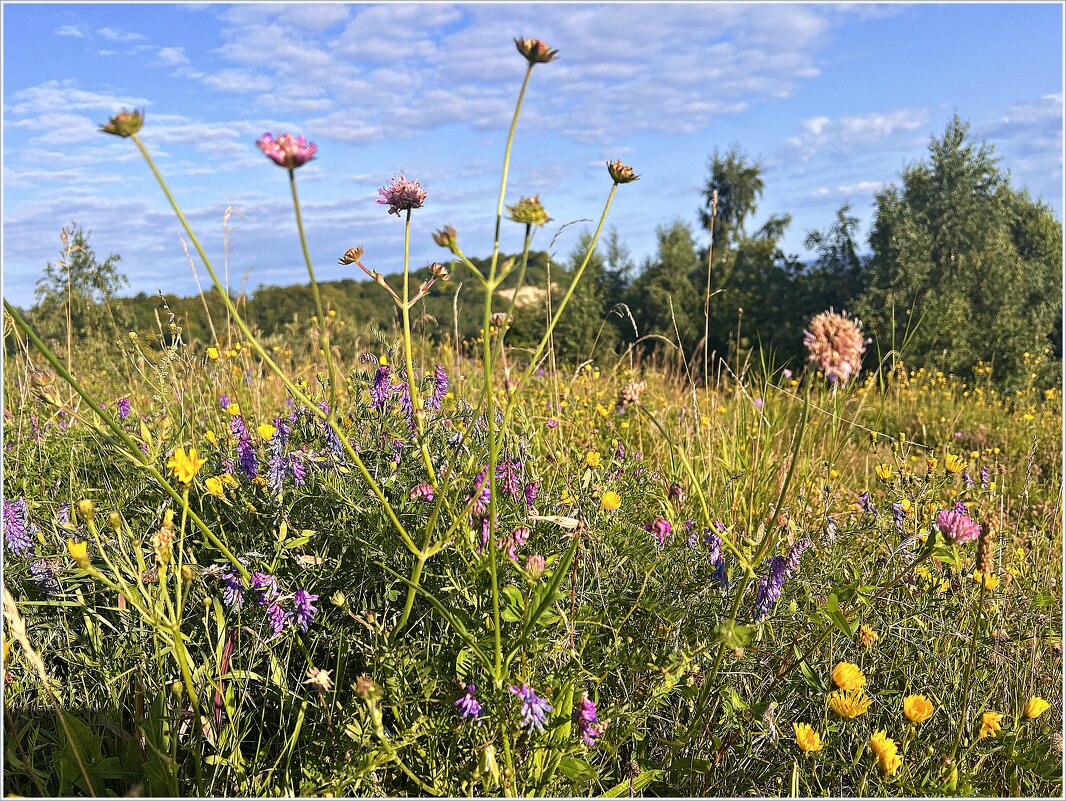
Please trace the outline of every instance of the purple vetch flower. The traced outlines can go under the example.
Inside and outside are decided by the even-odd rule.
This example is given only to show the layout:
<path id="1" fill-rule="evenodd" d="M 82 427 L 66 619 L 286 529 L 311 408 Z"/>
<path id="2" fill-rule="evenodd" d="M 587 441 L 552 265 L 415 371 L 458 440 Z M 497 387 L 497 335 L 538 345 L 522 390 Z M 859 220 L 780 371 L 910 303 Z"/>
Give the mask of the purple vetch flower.
<path id="1" fill-rule="evenodd" d="M 257 590 L 259 596 L 257 600 L 259 605 L 265 605 L 278 594 L 278 581 L 276 577 L 270 574 L 261 572 L 256 572 L 252 574 L 252 585 L 253 589 Z"/>
<path id="2" fill-rule="evenodd" d="M 668 496 L 669 500 L 680 505 L 683 504 L 687 497 L 687 493 L 681 484 L 677 482 L 672 482 L 668 490 Z"/>
<path id="3" fill-rule="evenodd" d="M 548 712 L 553 711 L 553 706 L 544 699 L 538 697 L 528 684 L 523 683 L 520 687 L 510 686 L 509 691 L 519 696 L 523 703 L 521 712 L 522 720 L 521 724 L 528 734 L 532 734 L 534 730 L 543 732 Z"/>
<path id="4" fill-rule="evenodd" d="M 530 481 L 525 484 L 524 491 L 525 502 L 528 509 L 532 509 L 538 496 L 540 487 L 536 481 Z"/>
<path id="5" fill-rule="evenodd" d="M 296 486 L 301 486 L 305 483 L 307 470 L 303 460 L 303 454 L 294 452 L 289 455 L 289 468 Z"/>
<path id="6" fill-rule="evenodd" d="M 21 556 L 33 555 L 35 549 L 34 534 L 35 528 L 29 518 L 28 507 L 24 497 L 20 497 L 13 501 L 3 500 L 4 538 L 8 552 Z"/>
<path id="7" fill-rule="evenodd" d="M 990 469 L 986 466 L 981 466 L 979 476 L 981 487 L 987 489 L 990 484 Z"/>
<path id="8" fill-rule="evenodd" d="M 513 501 L 517 501 L 521 494 L 522 490 L 520 477 L 521 463 L 513 461 L 506 461 L 497 465 L 496 472 L 496 479 L 503 491 L 510 495 Z"/>
<path id="9" fill-rule="evenodd" d="M 280 493 L 283 487 L 283 482 L 290 461 L 285 456 L 285 448 L 289 431 L 288 427 L 281 419 L 275 419 L 276 429 L 269 443 L 270 457 L 268 464 L 268 484 L 273 493 Z"/>
<path id="10" fill-rule="evenodd" d="M 294 603 L 293 618 L 302 631 L 307 632 L 310 624 L 313 622 L 317 610 L 312 603 L 320 597 L 317 595 L 308 593 L 306 590 L 298 589 L 294 596 Z"/>
<path id="11" fill-rule="evenodd" d="M 230 404 L 230 397 L 226 394 L 222 394 L 219 399 L 220 405 L 224 411 Z"/>
<path id="12" fill-rule="evenodd" d="M 282 134 L 276 139 L 269 133 L 264 133 L 256 143 L 257 147 L 269 158 L 277 164 L 290 170 L 294 170 L 313 159 L 317 151 L 317 146 L 302 135 L 295 137 L 288 133 Z"/>
<path id="13" fill-rule="evenodd" d="M 467 686 L 467 692 L 455 702 L 454 706 L 458 708 L 460 717 L 466 719 L 474 719 L 478 726 L 482 725 L 479 719 L 482 715 L 483 709 L 475 697 L 476 687 L 473 683 Z"/>
<path id="14" fill-rule="evenodd" d="M 398 176 L 393 177 L 388 185 L 379 189 L 380 198 L 376 203 L 389 206 L 388 213 L 399 216 L 401 211 L 408 211 L 423 207 L 427 194 L 418 182 L 407 180 L 402 173 Z"/>
<path id="15" fill-rule="evenodd" d="M 582 694 L 577 710 L 578 726 L 582 741 L 590 748 L 595 747 L 597 738 L 601 736 L 603 728 L 598 722 L 596 703 L 588 698 L 587 692 Z"/>
<path id="16" fill-rule="evenodd" d="M 286 614 L 282 606 L 281 598 L 278 598 L 270 602 L 266 610 L 266 616 L 270 623 L 275 636 L 279 635 L 285 626 Z"/>
<path id="17" fill-rule="evenodd" d="M 977 539 L 980 534 L 980 525 L 965 514 L 953 509 L 954 510 L 941 510 L 937 516 L 937 524 L 941 532 L 954 544 L 963 544 Z"/>
<path id="18" fill-rule="evenodd" d="M 491 499 L 491 482 L 488 478 L 488 467 L 486 464 L 477 475 L 475 482 L 475 488 L 473 493 L 465 498 L 468 503 L 472 498 L 476 496 L 472 509 L 473 516 L 478 516 L 483 515 L 488 509 Z"/>
<path id="19" fill-rule="evenodd" d="M 877 509 L 872 503 L 869 491 L 867 490 L 860 495 L 859 500 L 864 512 L 873 515 L 875 518 L 877 515 Z"/>
<path id="20" fill-rule="evenodd" d="M 59 594 L 61 590 L 59 583 L 56 577 L 56 567 L 46 559 L 34 559 L 30 564 L 29 571 L 31 575 L 35 580 L 42 592 L 49 596 L 55 596 Z"/>
<path id="21" fill-rule="evenodd" d="M 964 469 L 962 472 L 962 479 L 965 489 L 969 489 L 973 487 L 974 483 L 975 483 L 968 470 Z"/>
<path id="22" fill-rule="evenodd" d="M 245 590 L 239 574 L 234 569 L 230 565 L 220 577 L 222 589 L 222 597 L 225 605 L 232 608 L 241 606 L 245 596 Z"/>
<path id="23" fill-rule="evenodd" d="M 449 377 L 443 365 L 437 364 L 434 374 L 434 388 L 432 394 L 427 402 L 428 407 L 435 410 L 439 410 L 442 402 L 449 388 Z"/>
<path id="24" fill-rule="evenodd" d="M 626 451 L 625 447 L 623 443 L 619 441 L 617 445 L 616 452 L 616 459 L 619 461 L 625 461 Z"/>
<path id="25" fill-rule="evenodd" d="M 402 370 L 398 375 L 400 382 L 398 385 L 394 385 L 393 390 L 398 397 L 398 404 L 400 409 L 407 419 L 409 428 L 413 431 L 415 430 L 415 418 L 410 386 L 408 385 L 406 370 Z"/>
<path id="26" fill-rule="evenodd" d="M 557 428 L 559 424 L 558 421 L 551 417 L 546 423 L 547 428 L 552 429 Z"/>
<path id="27" fill-rule="evenodd" d="M 513 561 L 517 562 L 518 558 L 516 549 L 525 544 L 528 539 L 530 531 L 526 526 L 519 526 L 507 537 L 500 542 L 500 548 L 507 550 L 508 557 Z"/>
<path id="28" fill-rule="evenodd" d="M 483 551 L 488 544 L 491 536 L 491 532 L 495 527 L 498 522 L 498 516 L 491 517 L 487 514 L 483 514 L 477 524 L 480 529 L 480 546 L 479 551 Z"/>
<path id="29" fill-rule="evenodd" d="M 954 509 L 957 513 L 965 515 L 969 513 L 966 504 L 962 501 L 955 501 L 954 505 Z"/>
<path id="30" fill-rule="evenodd" d="M 644 529 L 654 535 L 660 547 L 664 546 L 666 540 L 672 532 L 672 527 L 670 523 L 662 518 L 657 518 L 650 523 L 645 524 Z"/>
<path id="31" fill-rule="evenodd" d="M 409 497 L 411 501 L 419 500 L 428 503 L 432 502 L 435 497 L 434 491 L 432 486 L 428 484 L 418 484 L 410 490 Z"/>
<path id="32" fill-rule="evenodd" d="M 721 588 L 728 589 L 728 581 L 724 556 L 722 552 L 723 539 L 713 530 L 706 530 L 702 541 L 708 550 L 708 559 L 714 569 L 714 579 Z M 716 520 L 713 525 L 721 532 L 725 531 L 725 525 Z"/>
<path id="33" fill-rule="evenodd" d="M 906 511 L 902 503 L 893 503 L 891 507 L 894 523 L 897 531 L 901 536 L 903 533 L 903 525 L 906 515 Z"/>
<path id="34" fill-rule="evenodd" d="M 780 598 L 787 579 L 798 569 L 802 555 L 812 544 L 809 539 L 804 538 L 796 542 L 784 557 L 778 556 L 772 557 L 767 563 L 769 569 L 766 575 L 760 579 L 758 584 L 755 603 L 755 621 L 760 622 L 765 619 L 771 609 Z"/>
<path id="35" fill-rule="evenodd" d="M 391 368 L 387 365 L 380 365 L 377 370 L 373 379 L 371 390 L 372 404 L 375 409 L 382 410 L 394 391 L 391 381 Z"/>
<path id="36" fill-rule="evenodd" d="M 123 421 L 127 419 L 131 413 L 131 404 L 129 399 L 125 397 L 118 399 L 117 403 L 119 420 Z"/>

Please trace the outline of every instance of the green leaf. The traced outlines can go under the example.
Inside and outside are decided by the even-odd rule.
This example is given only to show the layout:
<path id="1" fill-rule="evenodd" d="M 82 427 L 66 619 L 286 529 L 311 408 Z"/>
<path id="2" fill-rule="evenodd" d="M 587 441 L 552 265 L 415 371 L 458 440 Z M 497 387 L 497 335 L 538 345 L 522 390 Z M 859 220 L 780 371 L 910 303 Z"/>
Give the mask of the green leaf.
<path id="1" fill-rule="evenodd" d="M 586 761 L 577 757 L 563 757 L 559 763 L 558 770 L 567 777 L 575 781 L 588 782 L 599 781 L 599 776 L 598 771 Z"/>
<path id="2" fill-rule="evenodd" d="M 650 784 L 661 776 L 663 772 L 662 770 L 648 770 L 641 773 L 631 781 L 625 780 L 611 788 L 601 795 L 602 797 L 613 798 L 625 796 L 629 796 L 631 787 L 633 794 L 640 792 Z"/>

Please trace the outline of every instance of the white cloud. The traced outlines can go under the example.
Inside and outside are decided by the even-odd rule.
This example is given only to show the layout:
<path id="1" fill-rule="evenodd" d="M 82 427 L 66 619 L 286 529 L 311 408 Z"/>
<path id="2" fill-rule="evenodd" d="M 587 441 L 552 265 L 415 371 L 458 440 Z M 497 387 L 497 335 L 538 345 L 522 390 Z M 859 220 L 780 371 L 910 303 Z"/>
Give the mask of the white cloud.
<path id="1" fill-rule="evenodd" d="M 133 32 L 124 32 L 108 27 L 97 29 L 96 33 L 100 36 L 111 41 L 122 42 L 127 42 L 140 41 L 145 39 L 144 35 Z"/>
<path id="2" fill-rule="evenodd" d="M 62 25 L 54 31 L 55 35 L 59 36 L 77 38 L 84 38 L 85 34 L 75 25 Z"/>
<path id="3" fill-rule="evenodd" d="M 156 55 L 158 61 L 162 64 L 169 66 L 185 65 L 189 63 L 189 59 L 185 54 L 183 47 L 172 47 L 168 46 L 159 48 Z"/>
<path id="4" fill-rule="evenodd" d="M 822 186 L 811 192 L 811 197 L 820 199 L 829 198 L 853 198 L 860 195 L 869 196 L 874 194 L 885 186 L 885 182 L 877 180 L 864 180 L 851 184 L 846 184 L 833 187 Z"/>
<path id="5" fill-rule="evenodd" d="M 787 138 L 785 143 L 790 155 L 805 161 L 818 154 L 826 153 L 835 154 L 876 146 L 883 148 L 909 144 L 909 138 L 901 140 L 901 136 L 927 129 L 931 114 L 926 108 L 907 108 L 886 112 L 879 112 L 841 117 L 834 119 L 823 115 L 806 119 L 800 124 L 801 133 Z"/>

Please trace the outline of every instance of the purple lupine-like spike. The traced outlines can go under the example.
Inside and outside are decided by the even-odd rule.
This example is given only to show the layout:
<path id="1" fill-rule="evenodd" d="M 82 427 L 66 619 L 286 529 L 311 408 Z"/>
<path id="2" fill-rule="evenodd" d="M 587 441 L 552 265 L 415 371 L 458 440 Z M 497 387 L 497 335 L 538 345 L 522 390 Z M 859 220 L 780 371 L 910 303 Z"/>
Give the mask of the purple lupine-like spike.
<path id="1" fill-rule="evenodd" d="M 903 525 L 906 515 L 906 511 L 902 503 L 892 503 L 891 508 L 895 527 L 898 534 L 903 535 Z"/>
<path id="2" fill-rule="evenodd" d="M 4 536 L 5 544 L 9 552 L 19 556 L 33 555 L 35 549 L 34 534 L 35 528 L 29 518 L 28 506 L 24 497 L 20 496 L 13 501 L 3 500 Z"/>
<path id="3" fill-rule="evenodd" d="M 755 604 L 755 621 L 760 622 L 766 618 L 770 610 L 780 598 L 787 579 L 798 569 L 802 555 L 812 544 L 809 539 L 804 538 L 796 542 L 790 549 L 787 555 L 783 557 L 779 556 L 772 557 L 767 563 L 769 568 L 767 574 L 760 579 L 757 589 Z"/>
<path id="4" fill-rule="evenodd" d="M 258 591 L 258 601 L 259 605 L 265 605 L 278 594 L 279 589 L 277 578 L 271 574 L 260 572 L 255 572 L 252 576 L 252 587 Z"/>
<path id="5" fill-rule="evenodd" d="M 473 719 L 478 726 L 482 725 L 480 718 L 483 713 L 483 708 L 477 700 L 475 695 L 477 687 L 473 684 L 468 684 L 466 693 L 461 697 L 455 701 L 454 705 L 459 711 L 460 717 L 466 719 Z"/>
<path id="6" fill-rule="evenodd" d="M 242 605 L 245 595 L 245 590 L 239 574 L 230 566 L 220 577 L 223 601 L 228 607 L 235 608 Z"/>
<path id="7" fill-rule="evenodd" d="M 876 517 L 878 512 L 872 503 L 869 491 L 867 490 L 860 495 L 859 500 L 864 512 L 872 515 Z"/>
<path id="8" fill-rule="evenodd" d="M 56 577 L 56 567 L 44 559 L 35 559 L 30 564 L 30 573 L 43 593 L 49 596 L 54 596 L 59 595 L 61 589 L 58 581 Z"/>
<path id="9" fill-rule="evenodd" d="M 118 400 L 117 402 L 119 421 L 125 421 L 131 413 L 131 404 L 129 398 L 123 397 Z"/>
<path id="10" fill-rule="evenodd" d="M 601 736 L 603 729 L 598 720 L 596 702 L 592 701 L 586 692 L 582 694 L 577 708 L 578 726 L 581 737 L 586 746 L 590 748 L 595 747 L 597 739 Z"/>
<path id="11" fill-rule="evenodd" d="M 432 502 L 435 497 L 434 491 L 432 486 L 428 484 L 418 484 L 410 490 L 409 497 L 411 501 L 422 501 L 428 503 Z"/>
<path id="12" fill-rule="evenodd" d="M 965 489 L 969 489 L 973 487 L 974 483 L 975 483 L 968 470 L 964 469 L 962 472 L 962 479 Z"/>
<path id="13" fill-rule="evenodd" d="M 440 410 L 442 402 L 449 389 L 449 377 L 443 365 L 437 364 L 434 374 L 434 389 L 427 403 L 428 407 L 435 410 Z"/>
<path id="14" fill-rule="evenodd" d="M 293 616 L 297 625 L 306 633 L 310 625 L 313 621 L 317 610 L 312 603 L 320 597 L 298 588 L 294 596 L 294 607 Z"/>
<path id="15" fill-rule="evenodd" d="M 488 479 L 488 467 L 486 464 L 476 476 L 474 494 L 467 496 L 467 503 L 471 498 L 476 496 L 472 509 L 472 514 L 476 516 L 482 515 L 487 511 L 491 498 L 491 483 Z"/>
<path id="16" fill-rule="evenodd" d="M 522 488 L 520 479 L 521 463 L 513 461 L 507 461 L 497 465 L 496 472 L 496 479 L 503 491 L 510 495 L 513 501 L 517 501 L 521 494 Z"/>
<path id="17" fill-rule="evenodd" d="M 373 379 L 371 390 L 372 404 L 375 409 L 382 410 L 392 395 L 394 390 L 391 380 L 391 368 L 387 365 L 380 365 L 377 370 Z"/>
<path id="18" fill-rule="evenodd" d="M 979 473 L 980 486 L 986 490 L 990 485 L 990 480 L 991 474 L 989 468 L 986 466 L 981 466 Z"/>
<path id="19" fill-rule="evenodd" d="M 541 698 L 524 682 L 521 686 L 510 686 L 509 691 L 519 696 L 523 703 L 521 712 L 522 720 L 521 726 L 526 729 L 527 734 L 531 734 L 534 730 L 543 732 L 548 712 L 553 711 L 553 706 L 544 699 Z"/>
<path id="20" fill-rule="evenodd" d="M 304 462 L 302 453 L 294 452 L 289 455 L 289 467 L 295 486 L 301 486 L 305 484 L 307 471 Z"/>
<path id="21" fill-rule="evenodd" d="M 286 614 L 282 606 L 281 598 L 270 601 L 266 611 L 266 616 L 270 623 L 275 636 L 279 635 L 285 626 Z"/>
<path id="22" fill-rule="evenodd" d="M 540 487 L 536 481 L 530 481 L 525 484 L 524 491 L 525 502 L 528 509 L 532 509 L 538 496 Z"/>

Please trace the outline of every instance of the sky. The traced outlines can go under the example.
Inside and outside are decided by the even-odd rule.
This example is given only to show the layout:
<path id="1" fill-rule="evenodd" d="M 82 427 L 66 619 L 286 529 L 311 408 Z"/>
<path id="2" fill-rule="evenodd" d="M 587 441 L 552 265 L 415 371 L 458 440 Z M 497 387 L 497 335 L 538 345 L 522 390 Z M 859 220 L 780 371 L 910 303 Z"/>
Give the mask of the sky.
<path id="1" fill-rule="evenodd" d="M 806 259 L 805 234 L 831 225 L 839 205 L 848 201 L 868 232 L 875 193 L 918 159 L 955 113 L 971 123 L 974 135 L 992 143 L 1014 183 L 1047 202 L 1062 220 L 1063 153 L 1063 7 L 1059 4 L 870 5 L 866 4 L 456 4 L 6 4 L 3 8 L 3 294 L 15 304 L 29 304 L 41 269 L 60 255 L 59 229 L 73 220 L 88 230 L 99 258 L 116 251 L 131 284 L 125 294 L 198 291 L 177 220 L 132 142 L 97 132 L 112 113 L 135 106 L 147 109 L 142 137 L 216 267 L 245 289 L 306 282 L 286 174 L 257 151 L 254 141 L 264 133 L 303 133 L 318 145 L 318 157 L 296 172 L 310 250 L 320 280 L 363 276 L 336 261 L 353 244 L 365 247 L 368 268 L 397 273 L 403 264 L 403 223 L 377 203 L 377 190 L 399 172 L 422 183 L 429 197 L 413 217 L 410 252 L 415 267 L 443 257 L 430 234 L 449 223 L 468 256 L 486 256 L 491 249 L 505 140 L 525 65 L 513 37 L 538 37 L 560 51 L 558 61 L 535 67 L 517 131 L 505 201 L 538 194 L 553 219 L 533 243 L 566 258 L 587 222 L 558 229 L 573 221 L 598 219 L 611 184 L 604 162 L 618 158 L 632 165 L 642 178 L 620 188 L 609 216 L 637 263 L 656 252 L 656 228 L 681 218 L 696 227 L 710 153 L 737 144 L 763 165 L 765 189 L 752 223 L 786 212 L 792 214 L 783 249 Z M 506 223 L 503 250 L 519 249 L 522 227 Z"/>

